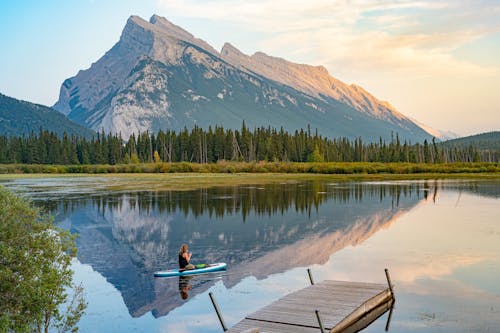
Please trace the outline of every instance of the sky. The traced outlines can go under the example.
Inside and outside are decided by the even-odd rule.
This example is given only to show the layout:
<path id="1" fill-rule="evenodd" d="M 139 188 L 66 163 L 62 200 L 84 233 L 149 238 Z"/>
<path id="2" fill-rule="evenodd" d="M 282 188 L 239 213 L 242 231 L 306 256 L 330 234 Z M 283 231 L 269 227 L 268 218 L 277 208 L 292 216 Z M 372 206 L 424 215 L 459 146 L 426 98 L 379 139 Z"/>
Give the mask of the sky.
<path id="1" fill-rule="evenodd" d="M 0 5 L 0 93 L 20 99 L 51 106 L 57 101 L 61 84 L 66 79 L 89 67 L 117 42 L 129 16 L 136 15 L 149 19 L 154 13 L 162 16 L 219 49 L 227 41 L 248 55 L 259 51 L 294 62 L 325 66 L 331 75 L 349 84 L 354 83 L 361 86 L 380 99 L 389 102 L 402 113 L 424 124 L 443 131 L 450 131 L 462 136 L 500 129 L 500 1 L 467 0 L 441 1 L 394 0 L 150 0 L 1 0 Z"/>

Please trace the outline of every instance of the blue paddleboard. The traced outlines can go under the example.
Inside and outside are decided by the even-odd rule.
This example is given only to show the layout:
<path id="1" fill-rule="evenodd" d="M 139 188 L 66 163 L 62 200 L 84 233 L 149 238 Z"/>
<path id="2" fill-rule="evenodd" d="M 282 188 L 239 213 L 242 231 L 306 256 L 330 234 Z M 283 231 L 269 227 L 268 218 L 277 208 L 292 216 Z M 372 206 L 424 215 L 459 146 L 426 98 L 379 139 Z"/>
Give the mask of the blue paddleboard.
<path id="1" fill-rule="evenodd" d="M 154 273 L 154 277 L 166 277 L 181 276 L 201 274 L 219 271 L 226 269 L 227 265 L 226 263 L 217 263 L 211 264 L 205 266 L 205 267 L 188 270 L 184 270 L 174 269 L 163 271 L 159 271 Z"/>

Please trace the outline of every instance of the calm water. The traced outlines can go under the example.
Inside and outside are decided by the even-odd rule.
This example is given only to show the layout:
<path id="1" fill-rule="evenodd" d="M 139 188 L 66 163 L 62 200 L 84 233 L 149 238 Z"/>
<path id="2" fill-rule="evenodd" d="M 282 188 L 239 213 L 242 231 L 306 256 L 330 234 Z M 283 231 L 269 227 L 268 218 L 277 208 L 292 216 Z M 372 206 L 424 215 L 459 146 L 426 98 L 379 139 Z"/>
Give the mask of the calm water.
<path id="1" fill-rule="evenodd" d="M 74 264 L 76 281 L 82 281 L 88 302 L 87 314 L 80 322 L 81 332 L 222 332 L 208 295 L 213 291 L 228 327 L 232 326 L 246 315 L 293 291 L 309 285 L 306 268 L 311 268 L 316 281 L 331 279 L 386 283 L 383 268 L 389 268 L 395 287 L 397 301 L 390 325 L 390 332 L 500 332 L 500 181 L 421 181 L 342 183 L 326 182 L 302 182 L 182 191 L 153 192 L 149 191 L 109 191 L 96 187 L 113 179 L 88 178 L 56 179 L 4 181 L 4 186 L 29 195 L 40 205 L 52 212 L 60 225 L 80 235 L 78 242 L 78 259 Z M 227 262 L 229 269 L 225 272 L 181 280 L 177 278 L 153 278 L 153 271 L 177 266 L 177 249 L 184 242 L 189 243 L 195 262 Z M 387 313 L 363 331 L 383 332 L 386 325 Z"/>

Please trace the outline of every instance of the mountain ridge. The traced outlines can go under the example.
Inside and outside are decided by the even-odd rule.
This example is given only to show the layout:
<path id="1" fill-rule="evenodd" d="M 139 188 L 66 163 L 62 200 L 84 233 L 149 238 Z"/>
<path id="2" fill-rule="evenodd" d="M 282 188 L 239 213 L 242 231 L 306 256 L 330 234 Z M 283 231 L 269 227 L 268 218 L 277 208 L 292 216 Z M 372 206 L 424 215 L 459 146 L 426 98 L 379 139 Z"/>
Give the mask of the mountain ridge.
<path id="1" fill-rule="evenodd" d="M 142 131 L 165 129 L 181 129 L 185 127 L 217 125 L 239 129 L 243 120 L 250 126 L 282 126 L 291 131 L 309 126 L 319 129 L 321 134 L 331 137 L 360 137 L 377 141 L 379 137 L 388 138 L 394 133 L 414 141 L 422 141 L 433 136 L 385 102 L 380 101 L 359 86 L 346 84 L 332 77 L 324 67 L 293 63 L 281 58 L 272 57 L 258 51 L 249 57 L 227 42 L 219 52 L 205 42 L 160 16 L 153 15 L 149 21 L 133 15 L 128 19 L 119 41 L 102 57 L 87 69 L 64 81 L 61 87 L 60 96 L 54 107 L 71 119 L 90 128 L 128 135 Z M 148 66 L 143 66 L 145 61 L 149 62 Z"/>
<path id="2" fill-rule="evenodd" d="M 500 151 L 500 131 L 492 131 L 466 136 L 452 139 L 442 142 L 441 144 L 448 147 L 452 147 L 469 146 L 471 145 L 484 150 L 493 150 Z"/>
<path id="3" fill-rule="evenodd" d="M 305 93 L 321 98 L 321 94 L 325 95 L 346 103 L 361 112 L 365 112 L 381 119 L 383 111 L 388 112 L 399 119 L 405 117 L 400 113 L 386 101 L 380 101 L 360 86 L 354 84 L 348 85 L 330 75 L 327 69 L 323 65 L 317 66 L 293 63 L 282 58 L 270 56 L 262 52 L 257 52 L 250 56 L 246 55 L 231 44 L 226 42 L 221 51 L 222 58 L 235 65 L 247 69 L 276 81 L 290 86 Z"/>
<path id="4" fill-rule="evenodd" d="M 61 137 L 65 132 L 69 135 L 76 135 L 80 136 L 91 137 L 94 133 L 90 130 L 69 120 L 66 116 L 49 107 L 42 105 L 20 100 L 4 95 L 0 93 L 0 135 L 13 136 L 21 136 L 30 135 L 33 131 L 36 135 L 41 130 L 46 130 L 57 133 Z"/>

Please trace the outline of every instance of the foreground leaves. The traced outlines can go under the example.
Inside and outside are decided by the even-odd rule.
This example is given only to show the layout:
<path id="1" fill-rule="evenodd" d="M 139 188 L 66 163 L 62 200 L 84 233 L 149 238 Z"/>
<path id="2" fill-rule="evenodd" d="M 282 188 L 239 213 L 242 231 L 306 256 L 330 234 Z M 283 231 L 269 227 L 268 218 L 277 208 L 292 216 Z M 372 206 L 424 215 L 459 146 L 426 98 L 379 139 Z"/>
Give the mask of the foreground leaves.
<path id="1" fill-rule="evenodd" d="M 75 331 L 78 320 L 83 313 L 86 306 L 81 288 L 76 287 L 72 297 L 69 301 L 67 291 L 73 288 L 71 262 L 76 255 L 75 238 L 69 232 L 53 226 L 50 217 L 43 214 L 26 199 L 18 197 L 0 187 L 0 331 L 15 332 L 48 332 L 51 327 L 58 328 L 62 331 Z M 64 303 L 66 308 L 62 310 Z"/>

